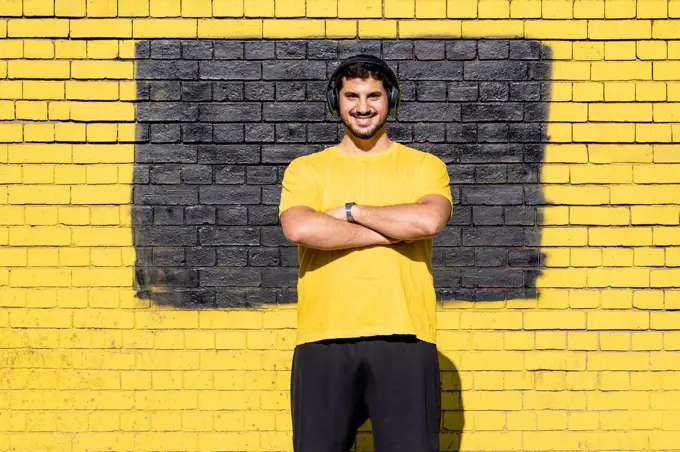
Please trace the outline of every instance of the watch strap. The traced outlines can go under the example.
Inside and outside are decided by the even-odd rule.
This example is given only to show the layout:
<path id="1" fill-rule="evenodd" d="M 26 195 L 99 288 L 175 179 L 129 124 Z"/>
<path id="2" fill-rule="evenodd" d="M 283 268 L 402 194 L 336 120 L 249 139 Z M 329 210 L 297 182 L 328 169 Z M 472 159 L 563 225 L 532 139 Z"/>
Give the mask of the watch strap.
<path id="1" fill-rule="evenodd" d="M 353 202 L 347 202 L 345 205 L 345 209 L 347 221 L 350 222 L 354 223 L 354 219 L 352 216 L 351 211 L 351 207 L 356 204 Z"/>

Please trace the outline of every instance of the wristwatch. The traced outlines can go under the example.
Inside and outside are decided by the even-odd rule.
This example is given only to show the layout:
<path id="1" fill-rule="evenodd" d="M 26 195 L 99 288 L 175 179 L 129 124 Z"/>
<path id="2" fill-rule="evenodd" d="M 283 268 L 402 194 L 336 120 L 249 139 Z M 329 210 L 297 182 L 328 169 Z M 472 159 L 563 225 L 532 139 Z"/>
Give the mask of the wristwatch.
<path id="1" fill-rule="evenodd" d="M 349 222 L 353 223 L 355 222 L 353 216 L 352 218 L 351 209 L 353 205 L 356 205 L 355 202 L 347 202 L 345 205 L 345 210 L 348 223 Z"/>

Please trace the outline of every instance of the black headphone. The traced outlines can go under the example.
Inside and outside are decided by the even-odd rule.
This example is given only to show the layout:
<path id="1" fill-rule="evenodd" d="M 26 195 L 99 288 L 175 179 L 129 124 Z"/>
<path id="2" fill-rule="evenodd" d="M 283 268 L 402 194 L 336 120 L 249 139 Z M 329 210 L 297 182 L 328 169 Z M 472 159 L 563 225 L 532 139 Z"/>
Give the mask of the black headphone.
<path id="1" fill-rule="evenodd" d="M 395 115 L 399 108 L 401 95 L 397 77 L 388 65 L 381 59 L 371 55 L 361 54 L 349 58 L 342 62 L 334 72 L 330 78 L 326 92 L 326 96 L 329 109 L 333 116 L 339 116 L 339 104 L 338 106 L 339 93 L 335 83 L 336 76 L 341 70 L 350 65 L 356 63 L 369 63 L 377 65 L 382 68 L 386 76 L 389 85 L 388 94 L 388 115 Z"/>

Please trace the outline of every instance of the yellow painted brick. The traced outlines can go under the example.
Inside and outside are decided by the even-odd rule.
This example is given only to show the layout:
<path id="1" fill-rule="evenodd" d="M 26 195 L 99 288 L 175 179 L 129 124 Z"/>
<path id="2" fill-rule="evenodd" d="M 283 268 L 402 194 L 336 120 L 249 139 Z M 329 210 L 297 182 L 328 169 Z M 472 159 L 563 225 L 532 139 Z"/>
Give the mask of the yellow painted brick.
<path id="1" fill-rule="evenodd" d="M 122 228 L 86 227 L 77 227 L 72 228 L 73 246 L 127 246 L 131 245 L 131 238 L 126 236 L 130 231 Z"/>
<path id="2" fill-rule="evenodd" d="M 630 216 L 629 209 L 625 207 L 569 207 L 569 214 L 570 224 L 583 225 L 628 225 L 630 222 Z"/>
<path id="3" fill-rule="evenodd" d="M 90 215 L 91 213 L 90 222 L 92 225 L 103 226 L 120 226 L 120 210 L 115 206 L 95 206 L 90 209 Z"/>
<path id="4" fill-rule="evenodd" d="M 73 38 L 132 38 L 132 21 L 129 19 L 87 19 L 89 20 L 71 21 L 70 36 Z"/>
<path id="5" fill-rule="evenodd" d="M 474 350 L 503 350 L 503 336 L 495 333 L 489 332 L 472 332 L 470 336 L 471 338 L 471 348 Z"/>
<path id="6" fill-rule="evenodd" d="M 630 352 L 626 353 L 626 359 L 622 359 L 621 352 L 588 352 L 588 370 L 601 371 L 632 370 L 649 370 L 649 353 L 645 352 Z"/>
<path id="7" fill-rule="evenodd" d="M 666 84 L 661 82 L 639 82 L 635 84 L 636 90 L 636 101 L 664 101 L 667 99 L 666 88 Z"/>
<path id="8" fill-rule="evenodd" d="M 82 58 L 86 57 L 86 41 L 55 40 L 55 52 L 56 58 L 61 59 Z"/>
<path id="9" fill-rule="evenodd" d="M 542 246 L 585 246 L 587 243 L 588 232 L 587 228 L 565 227 L 551 227 L 542 229 Z"/>
<path id="10" fill-rule="evenodd" d="M 605 62 L 592 62 L 592 80 L 650 80 L 652 77 L 652 63 L 639 61 L 629 62 L 614 62 L 609 61 Z"/>
<path id="11" fill-rule="evenodd" d="M 573 0 L 543 0 L 542 5 L 542 17 L 545 19 L 569 19 L 573 18 Z"/>
<path id="12" fill-rule="evenodd" d="M 416 0 L 416 18 L 421 19 L 433 19 L 446 18 L 446 6 L 447 0 Z M 481 4 L 480 7 L 481 10 Z"/>
<path id="13" fill-rule="evenodd" d="M 655 103 L 654 106 L 654 122 L 673 122 L 677 123 L 680 122 L 680 103 Z"/>
<path id="14" fill-rule="evenodd" d="M 567 335 L 568 346 L 568 350 L 579 350 L 577 351 L 598 350 L 598 340 L 597 333 L 591 332 L 568 332 Z"/>
<path id="15" fill-rule="evenodd" d="M 587 284 L 588 287 L 649 287 L 650 283 L 650 271 L 646 269 L 632 269 L 604 268 L 596 269 L 588 269 Z"/>
<path id="16" fill-rule="evenodd" d="M 619 164 L 615 165 L 610 164 L 606 165 L 583 164 L 570 166 L 570 181 L 574 184 L 603 183 L 631 183 L 633 180 L 632 165 Z"/>
<path id="17" fill-rule="evenodd" d="M 618 332 L 614 333 L 610 332 L 601 332 L 599 335 L 600 350 L 607 351 L 629 351 L 631 348 L 630 332 Z"/>
<path id="18" fill-rule="evenodd" d="M 590 227 L 588 233 L 588 241 L 590 246 L 644 246 L 652 244 L 652 228 L 642 227 Z"/>
<path id="19" fill-rule="evenodd" d="M 636 15 L 636 0 L 605 0 L 605 17 L 608 19 L 625 19 L 634 18 Z"/>
<path id="20" fill-rule="evenodd" d="M 653 114 L 652 103 L 593 103 L 589 104 L 588 117 L 589 121 L 626 122 L 648 122 L 652 121 Z M 630 83 L 623 84 L 628 92 L 630 90 L 630 97 L 626 96 L 628 98 L 634 98 L 634 93 L 635 85 Z M 622 99 L 611 99 L 607 89 L 611 84 L 607 83 L 605 86 L 605 97 L 608 100 L 624 100 Z M 656 117 L 656 106 L 655 104 L 654 114 Z"/>
<path id="21" fill-rule="evenodd" d="M 664 266 L 664 250 L 657 248 L 648 248 L 642 247 L 640 248 L 634 248 L 634 254 L 633 265 L 643 267 L 648 266 Z"/>
<path id="22" fill-rule="evenodd" d="M 546 183 L 569 183 L 569 165 L 551 164 L 547 164 L 543 166 L 541 175 L 540 176 L 541 182 Z"/>
<path id="23" fill-rule="evenodd" d="M 47 102 L 41 101 L 17 101 L 15 106 L 16 110 L 16 119 L 43 121 L 47 120 L 48 116 L 47 111 Z"/>
<path id="24" fill-rule="evenodd" d="M 653 239 L 654 245 L 660 246 L 676 245 L 680 245 L 680 236 L 678 233 L 678 227 L 669 227 L 659 226 L 653 228 Z"/>
<path id="25" fill-rule="evenodd" d="M 576 60 L 604 60 L 604 42 L 598 41 L 582 41 L 580 42 L 573 42 L 573 58 Z"/>
<path id="26" fill-rule="evenodd" d="M 55 129 L 54 124 L 24 124 L 24 140 L 27 142 L 53 142 L 55 139 Z"/>
<path id="27" fill-rule="evenodd" d="M 212 7 L 211 0 L 197 0 L 187 1 L 185 0 L 181 2 L 181 13 L 182 17 L 212 17 Z"/>
<path id="28" fill-rule="evenodd" d="M 544 410 L 548 409 L 561 410 L 584 410 L 586 406 L 586 398 L 584 393 L 571 393 L 567 391 L 555 392 L 542 391 L 538 392 L 527 392 L 524 394 L 523 405 L 524 409 L 535 410 Z"/>
<path id="29" fill-rule="evenodd" d="M 180 0 L 150 0 L 150 13 L 152 17 L 176 17 L 180 15 L 181 9 L 181 4 Z"/>
<path id="30" fill-rule="evenodd" d="M 446 20 L 431 20 L 429 21 L 399 21 L 399 36 L 402 38 L 412 38 L 425 36 L 436 37 L 460 37 L 460 23 L 456 21 Z"/>
<path id="31" fill-rule="evenodd" d="M 609 188 L 598 186 L 590 187 L 555 185 L 546 185 L 544 189 L 544 194 L 547 200 L 554 204 L 577 205 L 595 205 L 608 204 L 609 200 Z"/>
<path id="32" fill-rule="evenodd" d="M 546 39 L 584 39 L 588 38 L 588 28 L 587 21 L 583 20 L 562 20 L 540 21 L 532 21 L 530 20 L 525 22 L 525 33 L 527 38 Z M 543 5 L 546 6 L 545 0 Z"/>
<path id="33" fill-rule="evenodd" d="M 580 103 L 560 102 L 562 103 L 553 103 L 550 113 L 550 121 L 569 122 L 584 122 L 588 120 L 588 104 Z"/>
<path id="34" fill-rule="evenodd" d="M 553 288 L 564 287 L 584 287 L 586 282 L 586 270 L 573 268 L 569 269 L 561 269 L 551 268 L 550 271 L 545 271 L 538 279 L 536 283 L 537 287 Z"/>
<path id="35" fill-rule="evenodd" d="M 541 18 L 541 0 L 518 0 L 510 3 L 510 18 Z"/>
<path id="36" fill-rule="evenodd" d="M 680 165 L 676 164 L 669 164 L 655 163 L 657 164 L 635 165 L 633 168 L 634 179 L 635 183 L 676 183 L 680 182 Z"/>
<path id="37" fill-rule="evenodd" d="M 275 3 L 275 16 L 278 17 L 290 18 L 295 17 L 305 17 L 306 13 L 305 0 L 277 0 Z"/>
<path id="38" fill-rule="evenodd" d="M 523 412 L 507 412 L 507 428 L 509 431 L 513 431 L 536 430 L 536 412 Z"/>
<path id="39" fill-rule="evenodd" d="M 415 15 L 415 10 L 416 0 L 384 0 L 384 18 L 413 18 Z M 326 12 L 321 8 L 321 4 L 326 3 L 324 0 L 313 0 L 314 4 L 318 4 L 317 8 L 319 8 L 321 14 L 325 13 L 331 15 L 333 18 L 337 13 L 336 2 L 330 2 L 335 7 L 331 10 Z M 308 0 L 307 6 L 308 10 L 308 16 L 311 16 L 310 12 L 311 2 Z M 444 9 L 444 13 L 446 13 L 446 3 Z"/>
<path id="40" fill-rule="evenodd" d="M 26 224 L 31 225 L 56 225 L 58 216 L 57 217 L 58 210 L 56 207 L 50 206 L 28 206 L 25 208 Z"/>
<path id="41" fill-rule="evenodd" d="M 64 267 L 70 267 L 89 266 L 91 262 L 90 259 L 90 249 L 72 248 L 63 248 L 59 250 L 59 266 Z"/>
<path id="42" fill-rule="evenodd" d="M 22 0 L 4 0 L 0 5 L 0 15 L 5 16 L 22 16 L 23 10 Z"/>
<path id="43" fill-rule="evenodd" d="M 274 17 L 275 13 L 275 0 L 244 0 L 244 13 L 246 17 Z"/>
<path id="44" fill-rule="evenodd" d="M 510 8 L 509 3 L 502 0 L 479 0 L 478 4 L 478 8 L 477 17 L 480 19 L 509 18 L 510 11 L 509 13 Z"/>
<path id="45" fill-rule="evenodd" d="M 669 2 L 666 0 L 646 0 L 643 2 L 638 2 L 637 9 L 637 19 L 646 18 L 668 18 L 668 7 Z"/>
<path id="46" fill-rule="evenodd" d="M 326 38 L 355 38 L 357 35 L 357 20 L 326 20 Z"/>
<path id="47" fill-rule="evenodd" d="M 680 267 L 680 248 L 676 247 L 668 247 L 665 251 L 665 262 L 667 266 L 672 267 Z M 660 265 L 664 265 L 664 259 L 662 254 L 661 258 Z M 664 250 L 653 248 L 658 251 L 662 251 Z M 655 263 L 659 263 L 658 259 Z"/>
<path id="48" fill-rule="evenodd" d="M 605 60 L 636 60 L 636 46 L 634 41 L 624 41 L 620 42 L 614 41 L 605 41 Z"/>
<path id="49" fill-rule="evenodd" d="M 591 19 L 604 18 L 605 9 L 604 0 L 574 0 L 574 19 Z"/>
<path id="50" fill-rule="evenodd" d="M 675 60 L 680 59 L 680 42 L 676 41 L 668 41 L 667 43 L 667 47 L 668 59 L 671 59 Z"/>
<path id="51" fill-rule="evenodd" d="M 555 61 L 553 64 L 553 80 L 590 80 L 590 64 L 582 61 Z"/>
<path id="52" fill-rule="evenodd" d="M 635 291 L 633 294 L 633 307 L 639 309 L 645 309 L 649 310 L 654 309 L 663 309 L 664 305 L 664 295 L 663 291 Z"/>
<path id="53" fill-rule="evenodd" d="M 680 61 L 653 61 L 654 80 L 680 80 Z"/>
<path id="54" fill-rule="evenodd" d="M 676 145 L 655 145 L 653 148 L 654 158 L 654 162 L 676 163 L 680 163 L 680 146 Z"/>
<path id="55" fill-rule="evenodd" d="M 60 81 L 23 81 L 23 98 L 26 99 L 58 99 L 56 100 L 64 99 L 64 82 Z"/>
<path id="56" fill-rule="evenodd" d="M 72 65 L 72 77 L 78 79 L 133 79 L 133 63 L 126 61 L 74 61 Z"/>
<path id="57" fill-rule="evenodd" d="M 149 6 L 149 0 L 118 0 L 118 17 L 144 17 L 149 16 L 150 9 Z"/>
<path id="58" fill-rule="evenodd" d="M 588 39 L 616 40 L 637 39 L 647 39 L 651 38 L 651 21 L 647 20 L 591 20 L 588 24 Z"/>
<path id="59" fill-rule="evenodd" d="M 10 19 L 7 23 L 7 36 L 11 38 L 20 37 L 47 37 L 52 38 L 69 36 L 69 21 L 66 19 Z"/>
<path id="60" fill-rule="evenodd" d="M 149 19 L 138 19 L 133 22 L 133 38 L 197 38 L 197 19 L 167 19 L 163 20 Z M 152 12 L 153 10 L 153 2 L 152 4 Z"/>
<path id="61" fill-rule="evenodd" d="M 535 340 L 536 346 L 534 347 L 538 350 L 566 350 L 566 339 L 567 337 L 565 332 L 536 332 L 536 336 Z"/>
<path id="62" fill-rule="evenodd" d="M 70 192 L 69 187 L 55 186 L 25 185 L 27 186 L 10 186 L 8 189 L 9 204 L 45 204 L 49 205 L 56 204 L 69 204 L 70 200 Z"/>
<path id="63" fill-rule="evenodd" d="M 23 141 L 23 129 L 21 124 L 4 124 L 0 123 L 0 137 L 2 137 L 1 141 L 9 143 L 17 143 Z"/>
<path id="64" fill-rule="evenodd" d="M 248 21 L 248 26 L 246 34 L 253 35 L 261 31 L 263 38 L 303 38 L 322 37 L 325 33 L 324 21 L 310 19 L 302 21 L 294 19 L 277 19 L 273 20 L 263 20 L 262 29 L 259 28 L 259 21 Z"/>
<path id="65" fill-rule="evenodd" d="M 109 0 L 87 0 L 87 15 L 90 17 L 115 17 L 117 13 L 117 2 Z"/>
<path id="66" fill-rule="evenodd" d="M 22 58 L 24 54 L 24 45 L 22 40 L 5 40 L 1 49 L 0 47 L 0 56 L 4 59 L 11 59 Z"/>
<path id="67" fill-rule="evenodd" d="M 602 372 L 598 374 L 598 388 L 603 391 L 622 390 L 630 390 L 630 374 L 627 372 Z"/>
<path id="68" fill-rule="evenodd" d="M 665 60 L 667 57 L 667 49 L 666 42 L 660 41 L 639 41 L 637 44 L 637 57 L 642 60 Z"/>
<path id="69" fill-rule="evenodd" d="M 22 86 L 23 82 L 19 81 L 0 81 L 0 99 L 17 99 L 22 97 Z"/>
<path id="70" fill-rule="evenodd" d="M 86 125 L 81 123 L 54 123 L 55 131 L 55 140 L 57 141 L 70 142 L 85 141 L 86 133 Z"/>
<path id="71" fill-rule="evenodd" d="M 550 58 L 554 60 L 572 60 L 572 45 L 570 41 L 544 41 L 542 42 L 550 48 Z"/>
<path id="72" fill-rule="evenodd" d="M 653 34 L 652 34 L 655 39 L 677 39 L 679 34 L 677 30 L 678 20 L 657 20 L 653 22 Z"/>
<path id="73" fill-rule="evenodd" d="M 118 54 L 119 46 L 118 41 L 114 40 L 97 40 L 93 41 L 89 41 L 87 45 L 87 52 L 88 58 L 93 59 L 117 59 L 119 55 Z"/>
<path id="74" fill-rule="evenodd" d="M 54 79 L 65 79 L 70 77 L 70 66 L 68 61 L 43 61 L 17 60 L 15 61 L 9 61 L 7 64 L 9 78 L 32 79 L 41 79 L 45 78 Z"/>
<path id="75" fill-rule="evenodd" d="M 116 248 L 93 248 L 91 251 L 91 262 L 93 266 L 98 267 L 118 267 L 122 265 L 121 254 L 120 249 Z"/>
<path id="76" fill-rule="evenodd" d="M 71 285 L 71 269 L 25 268 L 27 269 L 11 269 L 9 277 L 9 285 L 13 287 L 67 287 Z M 41 327 L 39 328 L 51 327 L 58 328 L 69 327 L 71 319 L 70 313 L 57 313 L 53 310 L 49 310 L 54 313 L 54 317 L 50 316 L 38 315 L 36 311 L 31 311 L 35 317 L 30 319 L 16 320 L 16 317 L 11 317 L 10 320 L 13 327 Z M 16 312 L 17 316 L 21 316 L 23 314 Z"/>
<path id="77" fill-rule="evenodd" d="M 121 185 L 98 185 L 96 186 L 77 186 L 72 188 L 71 201 L 74 204 L 124 204 L 129 203 L 129 187 Z"/>
<path id="78" fill-rule="evenodd" d="M 241 17 L 244 15 L 243 2 L 239 1 L 235 2 L 232 0 L 213 0 L 212 5 L 212 13 L 213 17 Z M 308 6 L 308 16 L 311 17 L 309 5 Z"/>
<path id="79" fill-rule="evenodd" d="M 574 141 L 579 142 L 583 142 L 606 143 L 610 142 L 629 143 L 633 142 L 635 138 L 635 124 L 599 123 L 586 123 L 584 124 L 574 124 L 573 129 Z"/>
<path id="80" fill-rule="evenodd" d="M 599 291 L 589 290 L 584 290 L 576 289 L 569 291 L 569 307 L 579 309 L 596 308 L 600 306 L 600 295 Z M 584 321 L 584 329 L 585 327 L 585 319 Z"/>
<path id="81" fill-rule="evenodd" d="M 672 129 L 670 124 L 635 124 L 636 142 L 641 143 L 667 143 L 672 141 Z"/>
<path id="82" fill-rule="evenodd" d="M 620 248 L 616 248 L 604 248 L 603 251 L 602 261 L 602 265 L 606 267 L 628 267 L 633 266 L 633 249 Z"/>
<path id="83" fill-rule="evenodd" d="M 115 124 L 109 124 L 105 123 L 101 124 L 94 123 L 92 124 L 88 124 L 86 129 L 87 139 L 88 142 L 116 142 L 117 140 L 118 126 Z M 117 182 L 117 178 L 112 182 Z"/>
<path id="84" fill-rule="evenodd" d="M 21 206 L 0 206 L 0 225 L 20 225 L 24 224 L 25 218 L 25 207 Z"/>
<path id="85" fill-rule="evenodd" d="M 338 17 L 343 18 L 380 18 L 382 15 L 382 1 L 378 0 L 338 0 Z"/>
<path id="86" fill-rule="evenodd" d="M 520 20 L 500 20 L 486 20 L 482 21 L 474 20 L 464 20 L 462 23 L 462 37 L 479 37 L 477 36 L 493 37 L 522 36 L 523 32 L 523 22 Z M 457 28 L 455 24 L 451 23 L 450 26 L 451 30 L 443 36 L 455 36 L 455 32 Z"/>
<path id="87" fill-rule="evenodd" d="M 680 194 L 662 185 L 638 185 L 626 186 L 612 187 L 611 200 L 611 204 L 675 204 L 680 203 Z"/>
<path id="88" fill-rule="evenodd" d="M 50 59 L 54 58 L 55 54 L 54 44 L 52 41 L 44 40 L 24 40 L 24 50 L 23 54 L 24 58 L 29 59 Z"/>

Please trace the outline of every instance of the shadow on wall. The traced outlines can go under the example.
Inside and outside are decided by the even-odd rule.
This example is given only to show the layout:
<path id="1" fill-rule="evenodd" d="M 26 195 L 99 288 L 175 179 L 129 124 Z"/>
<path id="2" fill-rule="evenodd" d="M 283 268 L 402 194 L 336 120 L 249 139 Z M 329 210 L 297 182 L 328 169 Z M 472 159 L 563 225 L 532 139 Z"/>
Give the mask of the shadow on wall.
<path id="1" fill-rule="evenodd" d="M 441 351 L 439 355 L 442 394 L 441 395 L 442 403 L 441 412 L 440 445 L 440 452 L 459 452 L 465 423 L 460 377 L 455 366 Z M 370 421 L 360 429 L 352 452 L 374 452 Z"/>
<path id="2" fill-rule="evenodd" d="M 438 155 L 449 167 L 455 206 L 452 221 L 434 241 L 433 270 L 438 300 L 507 300 L 537 297 L 535 284 L 545 260 L 540 250 L 543 197 L 539 176 L 544 157 L 551 72 L 550 49 L 532 40 L 418 40 L 304 41 L 144 40 L 137 45 L 137 138 L 132 196 L 133 239 L 136 251 L 136 287 L 138 296 L 157 303 L 188 307 L 242 307 L 296 302 L 297 249 L 284 239 L 277 214 L 282 176 L 291 160 L 335 144 L 343 135 L 343 125 L 326 111 L 325 96 L 326 81 L 340 60 L 360 52 L 382 56 L 398 74 L 403 92 L 401 112 L 389 122 L 389 135 L 398 142 Z"/>

